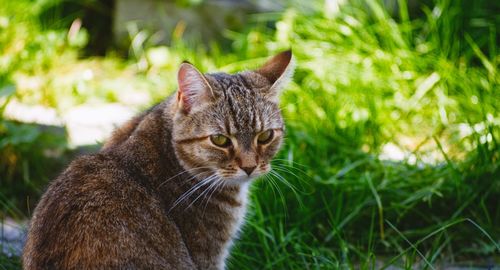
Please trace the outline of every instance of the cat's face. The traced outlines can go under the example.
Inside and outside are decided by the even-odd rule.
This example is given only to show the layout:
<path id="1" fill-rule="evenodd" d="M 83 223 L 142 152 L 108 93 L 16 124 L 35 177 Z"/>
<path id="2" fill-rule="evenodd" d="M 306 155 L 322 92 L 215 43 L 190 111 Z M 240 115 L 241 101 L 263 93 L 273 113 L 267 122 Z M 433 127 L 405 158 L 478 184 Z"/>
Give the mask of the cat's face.
<path id="1" fill-rule="evenodd" d="M 271 169 L 270 162 L 279 149 L 283 139 L 284 123 L 278 105 L 278 98 L 280 90 L 290 78 L 293 71 L 291 51 L 287 51 L 276 56 L 269 61 L 261 68 L 255 71 L 249 71 L 233 75 L 219 73 L 202 75 L 191 64 L 183 64 L 179 71 L 179 89 L 177 97 L 177 111 L 174 118 L 173 129 L 173 144 L 178 159 L 183 167 L 199 179 L 210 177 L 216 177 L 225 181 L 230 184 L 240 184 L 266 173 Z"/>

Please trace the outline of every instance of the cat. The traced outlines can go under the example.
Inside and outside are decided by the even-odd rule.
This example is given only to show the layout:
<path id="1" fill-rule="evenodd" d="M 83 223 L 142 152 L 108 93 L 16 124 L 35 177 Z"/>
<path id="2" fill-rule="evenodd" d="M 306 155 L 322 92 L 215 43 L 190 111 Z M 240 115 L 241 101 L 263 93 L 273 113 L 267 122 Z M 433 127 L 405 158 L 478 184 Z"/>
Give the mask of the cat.
<path id="1" fill-rule="evenodd" d="M 232 75 L 223 73 L 202 74 L 192 65 L 186 62 L 181 64 L 178 73 L 178 90 L 164 101 L 132 119 L 116 130 L 98 153 L 80 157 L 73 161 L 64 172 L 50 184 L 34 211 L 22 257 L 24 269 L 224 269 L 230 248 L 242 224 L 246 210 L 249 184 L 251 180 L 270 171 L 270 162 L 282 145 L 284 124 L 278 104 L 280 92 L 291 79 L 294 69 L 292 51 L 288 50 L 274 56 L 258 69 Z"/>

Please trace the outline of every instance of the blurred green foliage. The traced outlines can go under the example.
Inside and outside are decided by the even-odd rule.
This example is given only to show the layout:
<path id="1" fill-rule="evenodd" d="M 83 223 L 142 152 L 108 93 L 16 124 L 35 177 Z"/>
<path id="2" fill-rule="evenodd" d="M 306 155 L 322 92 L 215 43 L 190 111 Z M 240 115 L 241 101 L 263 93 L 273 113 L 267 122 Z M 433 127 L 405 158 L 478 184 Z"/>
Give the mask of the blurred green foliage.
<path id="1" fill-rule="evenodd" d="M 0 199 L 1 211 L 0 218 L 7 216 L 18 218 L 24 217 L 27 210 L 33 206 L 49 178 L 54 176 L 53 170 L 59 166 L 61 162 L 56 161 L 47 154 L 61 151 L 66 147 L 64 134 L 47 132 L 47 128 L 32 124 L 20 123 L 15 121 L 4 119 L 3 115 L 6 107 L 17 94 L 17 82 L 16 73 L 23 72 L 30 74 L 35 74 L 52 68 L 54 63 L 53 58 L 57 58 L 57 49 L 62 44 L 51 43 L 57 39 L 57 34 L 52 32 L 42 33 L 35 28 L 30 13 L 21 12 L 27 3 L 12 2 L 4 3 L 0 17 L 0 64 Z"/>
<path id="2" fill-rule="evenodd" d="M 381 268 L 385 262 L 406 268 L 429 268 L 442 262 L 499 259 L 500 223 L 499 115 L 500 99 L 498 65 L 499 61 L 497 27 L 500 19 L 495 12 L 496 1 L 434 0 L 421 5 L 417 13 L 410 12 L 407 1 L 399 0 L 395 14 L 390 14 L 381 2 L 376 0 L 351 0 L 334 9 L 327 1 L 293 2 L 281 13 L 255 15 L 246 32 L 238 33 L 225 30 L 224 34 L 232 43 L 231 49 L 221 48 L 216 43 L 200 46 L 185 43 L 179 34 L 169 47 L 154 44 L 153 33 L 139 29 L 131 30 L 129 58 L 123 59 L 111 51 L 106 57 L 78 58 L 89 36 L 84 28 L 70 35 L 67 28 L 41 28 L 39 19 L 44 1 L 1 1 L 0 22 L 0 107 L 12 99 L 28 104 L 40 104 L 55 108 L 61 113 L 79 104 L 114 102 L 142 108 L 161 100 L 176 89 L 175 73 L 179 64 L 187 59 L 204 71 L 220 70 L 230 72 L 257 67 L 272 53 L 291 47 L 297 60 L 295 79 L 282 96 L 282 110 L 288 125 L 284 149 L 274 163 L 275 173 L 255 183 L 249 220 L 232 254 L 229 269 L 290 269 Z M 32 126 L 0 119 L 0 165 L 2 211 L 19 216 L 19 202 L 46 184 L 48 172 L 35 167 L 45 168 L 44 149 L 65 148 L 64 141 L 44 138 L 44 132 Z M 131 93 L 148 95 L 147 102 L 137 103 L 126 97 Z M 396 158 L 389 156 L 394 151 L 400 155 Z"/>
<path id="3" fill-rule="evenodd" d="M 22 267 L 20 258 L 13 258 L 0 253 L 0 262 L 3 269 L 21 269 Z"/>

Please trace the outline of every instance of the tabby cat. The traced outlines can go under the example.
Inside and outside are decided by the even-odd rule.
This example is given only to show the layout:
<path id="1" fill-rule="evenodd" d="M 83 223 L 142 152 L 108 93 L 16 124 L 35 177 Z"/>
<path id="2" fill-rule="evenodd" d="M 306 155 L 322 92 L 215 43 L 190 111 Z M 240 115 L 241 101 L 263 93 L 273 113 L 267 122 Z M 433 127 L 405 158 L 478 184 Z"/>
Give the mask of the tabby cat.
<path id="1" fill-rule="evenodd" d="M 245 216 L 249 183 L 253 179 L 270 171 L 270 161 L 279 149 L 282 142 L 284 125 L 278 104 L 279 93 L 293 75 L 292 51 L 285 51 L 273 57 L 260 68 L 231 75 L 223 73 L 202 74 L 190 63 L 182 63 L 178 72 L 178 91 L 161 103 L 129 121 L 117 130 L 98 153 L 78 158 L 51 184 L 39 202 L 32 219 L 23 256 L 23 269 L 224 269 L 229 250 Z"/>

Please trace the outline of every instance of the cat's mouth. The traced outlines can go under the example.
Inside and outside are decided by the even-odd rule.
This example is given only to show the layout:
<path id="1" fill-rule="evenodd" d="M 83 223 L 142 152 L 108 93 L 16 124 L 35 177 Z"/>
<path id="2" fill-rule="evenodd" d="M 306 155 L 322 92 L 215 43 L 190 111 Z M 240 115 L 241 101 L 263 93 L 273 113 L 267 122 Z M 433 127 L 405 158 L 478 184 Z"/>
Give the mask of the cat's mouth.
<path id="1" fill-rule="evenodd" d="M 219 174 L 220 178 L 226 181 L 230 182 L 234 181 L 239 182 L 243 182 L 250 181 L 256 178 L 262 174 L 260 173 L 253 173 L 249 175 L 245 173 L 234 173 L 232 174 Z"/>
<path id="2" fill-rule="evenodd" d="M 235 185 L 247 183 L 269 172 L 270 168 L 269 164 L 263 164 L 251 170 L 239 169 L 226 170 L 222 169 L 216 170 L 215 174 L 223 180 L 229 185 Z"/>
<path id="3" fill-rule="evenodd" d="M 222 179 L 227 186 L 238 186 L 249 183 L 250 182 L 258 177 L 260 175 L 253 176 L 243 175 L 241 176 L 234 176 L 222 178 Z"/>

